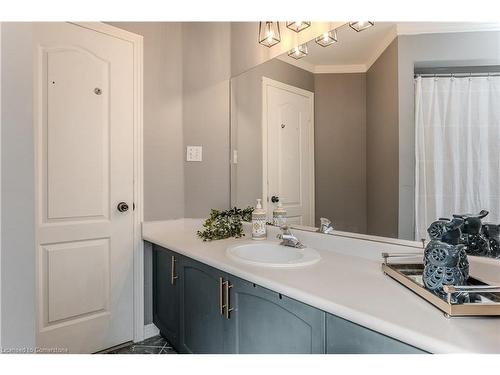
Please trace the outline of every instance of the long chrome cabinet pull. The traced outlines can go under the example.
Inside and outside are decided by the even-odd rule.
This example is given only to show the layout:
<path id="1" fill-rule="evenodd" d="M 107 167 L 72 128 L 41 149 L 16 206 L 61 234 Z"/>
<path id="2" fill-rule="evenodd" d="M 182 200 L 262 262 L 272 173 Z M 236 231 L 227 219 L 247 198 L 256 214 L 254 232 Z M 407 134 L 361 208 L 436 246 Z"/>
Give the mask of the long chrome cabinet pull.
<path id="1" fill-rule="evenodd" d="M 177 277 L 179 276 L 175 275 L 175 263 L 176 261 L 175 256 L 171 256 L 171 285 L 174 285 L 175 283 L 175 279 L 179 278 Z"/>
<path id="2" fill-rule="evenodd" d="M 225 309 L 226 307 L 225 313 L 225 317 L 226 319 L 230 319 L 230 317 L 229 313 L 234 310 L 230 307 L 229 290 L 229 289 L 233 287 L 233 285 L 231 285 L 230 286 L 229 281 L 225 281 Z"/>
<path id="3" fill-rule="evenodd" d="M 223 299 L 223 289 L 225 282 L 224 282 L 222 277 L 219 277 L 219 306 L 220 314 L 223 315 L 225 306 Z"/>

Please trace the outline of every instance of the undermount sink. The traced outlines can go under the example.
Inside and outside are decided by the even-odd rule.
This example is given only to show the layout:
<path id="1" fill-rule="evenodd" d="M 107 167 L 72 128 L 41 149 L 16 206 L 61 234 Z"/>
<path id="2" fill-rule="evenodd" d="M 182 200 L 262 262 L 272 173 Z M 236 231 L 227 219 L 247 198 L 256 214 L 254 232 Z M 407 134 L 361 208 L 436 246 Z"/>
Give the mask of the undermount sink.
<path id="1" fill-rule="evenodd" d="M 278 243 L 265 241 L 266 242 L 255 242 L 236 245 L 229 247 L 226 252 L 229 257 L 238 262 L 258 266 L 284 268 L 300 267 L 314 264 L 321 259 L 320 254 L 315 250 L 311 248 L 307 248 L 301 249 L 280 245 Z"/>

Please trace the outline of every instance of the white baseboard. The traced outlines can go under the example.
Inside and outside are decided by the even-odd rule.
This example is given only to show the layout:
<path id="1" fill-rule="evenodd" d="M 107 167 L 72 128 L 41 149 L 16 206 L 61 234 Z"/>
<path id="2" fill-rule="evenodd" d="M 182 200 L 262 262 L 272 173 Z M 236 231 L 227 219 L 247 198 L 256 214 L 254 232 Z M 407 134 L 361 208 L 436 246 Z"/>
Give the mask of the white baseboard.
<path id="1" fill-rule="evenodd" d="M 152 323 L 150 324 L 144 325 L 144 339 L 147 339 L 151 337 L 155 336 L 159 334 L 159 329 L 154 325 L 156 324 Z"/>

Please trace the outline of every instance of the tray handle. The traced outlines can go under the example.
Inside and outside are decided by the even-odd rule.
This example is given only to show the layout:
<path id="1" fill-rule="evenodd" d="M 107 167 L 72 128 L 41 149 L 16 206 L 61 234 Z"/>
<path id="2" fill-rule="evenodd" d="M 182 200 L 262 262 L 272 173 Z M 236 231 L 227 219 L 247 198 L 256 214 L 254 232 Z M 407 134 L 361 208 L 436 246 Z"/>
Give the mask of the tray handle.
<path id="1" fill-rule="evenodd" d="M 469 292 L 474 293 L 487 292 L 496 293 L 500 292 L 500 286 L 490 285 L 469 285 L 465 286 L 451 285 L 443 285 L 443 290 L 448 294 L 452 294 L 462 292 Z"/>
<path id="2" fill-rule="evenodd" d="M 485 292 L 496 293 L 500 292 L 500 286 L 483 285 L 471 286 L 446 285 L 443 285 L 443 290 L 447 295 L 447 300 L 448 304 L 451 304 L 451 296 L 455 293 L 463 292 L 466 293 L 478 293 Z"/>
<path id="3" fill-rule="evenodd" d="M 391 258 L 406 258 L 418 256 L 423 256 L 423 252 L 403 253 L 390 253 L 384 252 L 381 254 L 385 264 L 388 264 L 388 259 Z"/>

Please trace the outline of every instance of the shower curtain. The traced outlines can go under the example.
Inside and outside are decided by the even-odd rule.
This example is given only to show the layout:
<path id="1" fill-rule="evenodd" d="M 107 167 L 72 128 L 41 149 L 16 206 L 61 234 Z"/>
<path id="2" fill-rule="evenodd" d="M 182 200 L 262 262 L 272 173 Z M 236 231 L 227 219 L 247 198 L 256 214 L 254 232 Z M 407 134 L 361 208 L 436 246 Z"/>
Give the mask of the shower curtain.
<path id="1" fill-rule="evenodd" d="M 453 213 L 478 213 L 482 208 L 491 212 L 483 221 L 488 222 L 500 223 L 500 77 L 496 76 L 485 77 L 416 77 L 415 84 L 416 181 L 415 185 L 416 239 L 427 238 L 427 227 L 435 220 L 442 217 L 450 218 Z"/>

